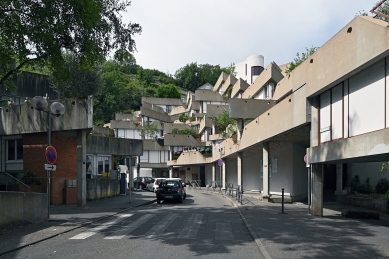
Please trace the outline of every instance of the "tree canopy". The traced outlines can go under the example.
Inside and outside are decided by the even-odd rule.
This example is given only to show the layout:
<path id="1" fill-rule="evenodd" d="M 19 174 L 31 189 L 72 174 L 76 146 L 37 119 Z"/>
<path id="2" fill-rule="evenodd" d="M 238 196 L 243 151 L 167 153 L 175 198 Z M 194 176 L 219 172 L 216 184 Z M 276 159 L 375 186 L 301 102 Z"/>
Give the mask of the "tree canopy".
<path id="1" fill-rule="evenodd" d="M 178 86 L 191 91 L 195 91 L 199 87 L 204 84 L 207 83 L 214 85 L 222 72 L 229 74 L 234 74 L 234 66 L 232 65 L 228 67 L 223 68 L 218 65 L 202 64 L 198 65 L 196 61 L 183 67 L 176 71 L 175 76 Z"/>
<path id="2" fill-rule="evenodd" d="M 157 88 L 156 92 L 155 97 L 162 98 L 177 98 L 177 99 L 181 98 L 181 94 L 176 86 L 172 84 L 165 84 L 167 85 L 162 85 Z"/>
<path id="3" fill-rule="evenodd" d="M 0 85 L 26 65 L 34 63 L 51 70 L 62 71 L 55 76 L 65 78 L 71 76 L 66 67 L 63 52 L 73 52 L 80 66 L 86 69 L 95 66 L 96 62 L 101 63 L 112 51 L 116 51 L 118 57 L 126 57 L 126 54 L 134 51 L 136 46 L 132 35 L 141 33 L 141 25 L 134 23 L 123 24 L 120 12 L 124 12 L 131 2 L 126 0 L 82 0 L 72 1 L 54 0 L 48 1 L 26 0 L 9 0 L 0 2 L 0 27 L 2 31 L 0 35 Z"/>

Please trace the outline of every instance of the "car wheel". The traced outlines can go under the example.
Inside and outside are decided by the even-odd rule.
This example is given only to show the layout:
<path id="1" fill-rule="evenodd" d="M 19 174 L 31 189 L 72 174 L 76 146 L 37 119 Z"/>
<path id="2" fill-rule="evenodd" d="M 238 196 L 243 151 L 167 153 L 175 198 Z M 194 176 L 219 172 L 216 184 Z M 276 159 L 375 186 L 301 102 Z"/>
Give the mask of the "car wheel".
<path id="1" fill-rule="evenodd" d="M 157 199 L 157 204 L 160 204 L 161 202 L 161 200 L 159 199 Z"/>

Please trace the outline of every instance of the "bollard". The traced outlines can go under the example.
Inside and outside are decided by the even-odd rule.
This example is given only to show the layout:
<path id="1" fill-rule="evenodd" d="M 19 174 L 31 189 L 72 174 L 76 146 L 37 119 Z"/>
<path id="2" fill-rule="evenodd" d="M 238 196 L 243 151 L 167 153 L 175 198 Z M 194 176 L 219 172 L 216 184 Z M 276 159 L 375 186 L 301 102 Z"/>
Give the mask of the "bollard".
<path id="1" fill-rule="evenodd" d="M 282 214 L 284 214 L 284 188 L 282 188 Z"/>

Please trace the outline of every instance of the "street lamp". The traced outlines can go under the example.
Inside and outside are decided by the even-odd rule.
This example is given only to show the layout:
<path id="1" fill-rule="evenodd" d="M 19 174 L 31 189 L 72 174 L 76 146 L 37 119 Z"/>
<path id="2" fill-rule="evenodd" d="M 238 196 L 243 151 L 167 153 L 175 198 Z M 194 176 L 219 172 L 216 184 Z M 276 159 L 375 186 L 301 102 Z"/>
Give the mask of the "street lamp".
<path id="1" fill-rule="evenodd" d="M 31 104 L 34 109 L 47 113 L 47 147 L 51 146 L 51 127 L 52 129 L 51 120 L 51 115 L 58 117 L 64 114 L 65 112 L 65 108 L 63 104 L 59 102 L 54 102 L 50 105 L 49 110 L 46 110 L 48 103 L 46 99 L 40 96 L 36 96 L 31 99 Z M 50 176 L 51 170 L 47 170 L 47 190 L 48 212 L 48 220 L 50 217 Z"/>

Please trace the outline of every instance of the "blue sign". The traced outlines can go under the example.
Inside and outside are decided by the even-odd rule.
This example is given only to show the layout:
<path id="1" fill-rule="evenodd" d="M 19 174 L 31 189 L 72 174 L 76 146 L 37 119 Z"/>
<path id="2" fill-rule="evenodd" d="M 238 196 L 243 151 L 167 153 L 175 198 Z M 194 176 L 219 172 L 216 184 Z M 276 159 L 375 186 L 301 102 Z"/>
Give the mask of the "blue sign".
<path id="1" fill-rule="evenodd" d="M 168 170 L 172 170 L 172 166 L 168 166 Z"/>
<path id="2" fill-rule="evenodd" d="M 218 165 L 221 166 L 223 165 L 223 163 L 222 159 L 218 159 Z"/>

